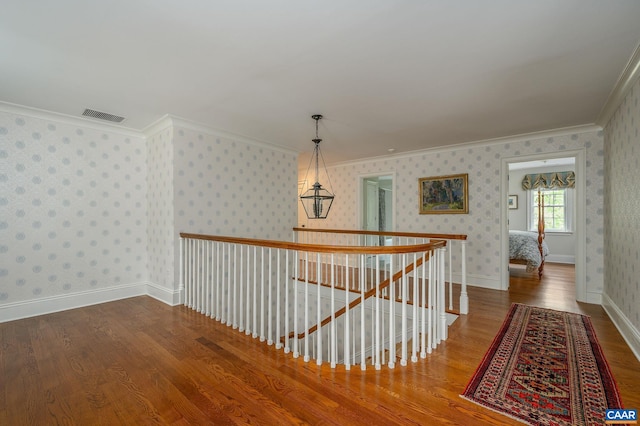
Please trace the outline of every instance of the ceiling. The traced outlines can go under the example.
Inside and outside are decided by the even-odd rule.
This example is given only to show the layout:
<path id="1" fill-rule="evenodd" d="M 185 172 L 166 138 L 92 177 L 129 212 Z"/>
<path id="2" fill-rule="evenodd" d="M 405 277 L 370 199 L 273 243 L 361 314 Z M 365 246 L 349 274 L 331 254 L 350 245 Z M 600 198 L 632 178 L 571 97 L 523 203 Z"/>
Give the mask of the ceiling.
<path id="1" fill-rule="evenodd" d="M 76 116 L 88 108 L 126 117 L 122 126 L 141 131 L 166 114 L 309 154 L 316 128 L 311 114 L 324 114 L 319 130 L 324 156 L 328 163 L 416 150 L 594 123 L 640 40 L 640 0 L 542 0 L 531 2 L 507 0 L 409 1 L 373 0 L 348 1 L 260 0 L 117 0 L 98 2 L 82 0 L 4 0 L 0 17 L 0 101 Z"/>
<path id="2" fill-rule="evenodd" d="M 526 161 L 526 162 L 509 163 L 509 171 L 526 169 L 537 168 L 549 167 L 564 166 L 575 166 L 575 157 L 569 157 L 567 158 L 551 158 L 543 160 Z"/>

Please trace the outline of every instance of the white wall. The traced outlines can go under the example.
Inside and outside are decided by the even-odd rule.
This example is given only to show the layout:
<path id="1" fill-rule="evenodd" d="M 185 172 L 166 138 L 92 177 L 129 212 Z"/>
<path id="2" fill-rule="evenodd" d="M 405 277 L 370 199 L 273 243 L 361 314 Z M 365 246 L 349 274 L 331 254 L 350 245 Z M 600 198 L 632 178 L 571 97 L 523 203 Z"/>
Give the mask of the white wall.
<path id="1" fill-rule="evenodd" d="M 0 320 L 18 315 L 44 312 L 65 306 L 66 300 L 75 296 L 83 304 L 140 293 L 148 280 L 147 257 L 146 152 L 144 138 L 85 121 L 40 116 L 27 110 L 23 111 L 0 110 L 0 308 Z"/>
<path id="2" fill-rule="evenodd" d="M 606 255 L 605 268 L 605 305 L 610 306 L 607 310 L 635 352 L 636 356 L 640 359 L 640 192 L 638 185 L 640 177 L 640 82 L 637 80 L 605 128 L 605 150 L 606 156 L 605 173 L 605 251 Z"/>
<path id="3" fill-rule="evenodd" d="M 558 172 L 563 171 L 575 171 L 575 166 L 566 166 L 544 167 L 532 169 L 523 169 L 511 170 L 509 173 L 509 195 L 518 195 L 518 209 L 508 209 L 509 227 L 510 230 L 529 230 L 527 213 L 531 208 L 531 203 L 529 199 L 529 191 L 523 190 L 521 184 L 522 180 L 526 174 Z M 546 240 L 550 253 L 547 261 L 551 262 L 568 263 L 572 264 L 575 263 L 575 253 L 576 241 L 575 232 L 569 233 L 546 233 L 545 242 Z M 575 190 L 570 190 L 568 193 L 567 205 L 571 212 L 573 228 L 575 231 Z"/>
<path id="4" fill-rule="evenodd" d="M 169 125 L 151 133 L 147 139 L 147 162 L 148 178 L 147 219 L 148 225 L 147 242 L 149 281 L 158 288 L 154 288 L 154 296 L 162 300 L 168 299 L 175 303 L 179 297 L 176 293 L 177 288 L 175 275 L 179 267 L 175 261 L 175 243 L 176 239 L 174 225 L 175 210 L 174 201 L 174 180 L 173 127 Z"/>
<path id="5" fill-rule="evenodd" d="M 155 126 L 148 141 L 151 206 L 149 212 L 149 236 L 150 274 L 160 290 L 172 292 L 175 304 L 179 283 L 179 233 L 183 232 L 290 241 L 297 211 L 293 208 L 297 200 L 297 155 L 293 152 L 272 147 L 236 136 L 223 133 L 180 119 L 168 117 Z"/>
<path id="6" fill-rule="evenodd" d="M 558 132 L 548 136 L 536 136 L 508 139 L 493 142 L 472 144 L 448 149 L 433 150 L 346 163 L 330 167 L 329 172 L 337 196 L 327 221 L 315 221 L 310 225 L 320 228 L 341 228 L 356 229 L 358 225 L 357 211 L 357 176 L 395 171 L 396 230 L 412 232 L 437 232 L 468 234 L 468 277 L 470 285 L 479 285 L 500 289 L 500 257 L 501 159 L 550 152 L 559 152 L 569 150 L 585 150 L 587 166 L 586 186 L 587 190 L 586 199 L 587 240 L 586 292 L 600 295 L 603 285 L 603 135 L 591 127 L 567 132 Z M 446 175 L 459 173 L 469 173 L 469 214 L 420 215 L 418 207 L 418 179 L 422 177 Z"/>
<path id="7" fill-rule="evenodd" d="M 0 104 L 0 321 L 8 320 L 143 294 L 147 294 L 171 304 L 179 303 L 179 232 L 204 233 L 270 239 L 291 240 L 291 228 L 296 224 L 297 154 L 169 117 L 154 125 L 147 135 L 85 120 Z"/>

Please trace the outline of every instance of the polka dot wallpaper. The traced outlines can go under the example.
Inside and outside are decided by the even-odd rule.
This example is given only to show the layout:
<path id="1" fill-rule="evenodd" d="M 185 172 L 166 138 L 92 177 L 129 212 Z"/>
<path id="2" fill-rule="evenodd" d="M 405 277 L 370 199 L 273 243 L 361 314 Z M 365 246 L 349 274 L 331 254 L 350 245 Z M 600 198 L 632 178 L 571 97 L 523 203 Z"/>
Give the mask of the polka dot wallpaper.
<path id="1" fill-rule="evenodd" d="M 177 289 L 179 262 L 179 233 L 184 232 L 279 240 L 291 240 L 291 228 L 296 224 L 296 211 L 290 207 L 296 204 L 297 178 L 297 157 L 295 153 L 241 140 L 232 136 L 217 134 L 211 130 L 190 126 L 177 120 L 171 120 L 171 125 L 148 138 L 149 199 L 149 253 L 150 275 L 152 282 L 173 290 Z"/>
<path id="2" fill-rule="evenodd" d="M 637 83 L 606 129 L 607 149 L 608 200 L 605 204 L 605 161 L 604 134 L 594 131 L 462 147 L 342 164 L 329 168 L 336 198 L 328 221 L 307 221 L 298 216 L 297 186 L 298 180 L 296 154 L 176 121 L 146 137 L 53 119 L 6 111 L 0 111 L 0 305 L 99 290 L 112 287 L 150 283 L 174 292 L 177 288 L 178 233 L 182 231 L 289 240 L 295 222 L 315 227 L 357 228 L 357 186 L 359 176 L 391 172 L 395 174 L 396 230 L 468 233 L 469 282 L 499 280 L 500 160 L 504 157 L 582 149 L 586 150 L 587 292 L 600 293 L 604 286 L 605 210 L 607 215 L 607 292 L 637 328 L 640 324 L 637 307 L 640 291 L 636 272 L 638 261 L 638 198 L 632 188 L 638 169 L 637 143 L 640 89 Z M 420 177 L 468 172 L 470 211 L 468 215 L 418 215 L 418 181 Z"/>
<path id="3" fill-rule="evenodd" d="M 395 172 L 396 221 L 395 229 L 399 231 L 468 234 L 467 262 L 468 282 L 499 287 L 500 279 L 500 206 L 501 158 L 582 149 L 586 150 L 587 174 L 586 178 L 587 262 L 586 267 L 587 293 L 600 293 L 603 286 L 603 235 L 604 231 L 603 206 L 604 167 L 603 134 L 596 130 L 528 140 L 517 140 L 488 144 L 470 145 L 449 150 L 427 151 L 415 153 L 410 156 L 400 156 L 349 163 L 329 168 L 329 172 L 336 196 L 330 217 L 322 223 L 315 221 L 307 226 L 317 227 L 358 229 L 358 184 L 359 176 Z M 469 189 L 469 214 L 443 215 L 419 215 L 418 210 L 418 178 L 444 175 L 467 173 Z"/>
<path id="4" fill-rule="evenodd" d="M 123 287 L 148 288 L 153 295 L 153 288 L 161 289 L 159 296 L 169 303 L 178 290 L 179 232 L 208 233 L 270 239 L 290 240 L 296 216 L 297 168 L 297 154 L 208 130 L 176 125 L 175 120 L 149 136 L 100 129 L 109 127 L 74 120 L 58 121 L 53 113 L 46 118 L 31 116 L 25 108 L 25 115 L 0 110 L 0 305 L 12 305 Z"/>
<path id="5" fill-rule="evenodd" d="M 292 152 L 283 151 L 245 142 L 226 136 L 220 136 L 182 127 L 178 124 L 174 129 L 175 209 L 175 223 L 178 232 L 190 232 L 253 238 L 291 241 L 292 228 L 296 223 L 296 212 L 292 208 L 297 201 L 297 155 Z"/>
<path id="6" fill-rule="evenodd" d="M 166 289 L 177 290 L 175 276 L 178 271 L 174 260 L 176 235 L 174 224 L 174 192 L 173 143 L 173 128 L 166 128 L 160 132 L 149 137 L 147 141 L 148 195 L 147 201 L 148 235 L 148 264 L 150 281 Z"/>
<path id="7" fill-rule="evenodd" d="M 636 330 L 640 329 L 640 216 L 640 193 L 637 188 L 640 177 L 640 81 L 637 81 L 605 128 L 606 187 L 604 207 L 605 211 L 606 261 L 605 265 L 606 277 L 605 292 L 634 326 Z"/>
<path id="8" fill-rule="evenodd" d="M 146 162 L 145 142 L 143 138 L 0 111 L 0 304 L 64 295 L 147 281 Z"/>

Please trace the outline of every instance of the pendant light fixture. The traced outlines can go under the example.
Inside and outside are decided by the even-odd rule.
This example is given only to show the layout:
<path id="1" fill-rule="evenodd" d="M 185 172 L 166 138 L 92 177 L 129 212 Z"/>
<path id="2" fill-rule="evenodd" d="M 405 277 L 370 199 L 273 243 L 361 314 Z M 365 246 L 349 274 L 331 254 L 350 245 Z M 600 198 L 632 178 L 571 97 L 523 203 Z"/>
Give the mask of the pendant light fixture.
<path id="1" fill-rule="evenodd" d="M 300 199 L 306 214 L 309 219 L 326 219 L 334 199 L 334 194 L 323 188 L 319 181 L 319 161 L 321 157 L 323 165 L 330 189 L 333 190 L 320 149 L 319 145 L 322 140 L 318 135 L 318 121 L 324 117 L 321 115 L 312 115 L 312 119 L 316 120 L 316 138 L 312 140 L 315 144 L 305 179 L 305 183 L 309 182 L 308 178 L 311 165 L 315 162 L 315 183 L 304 192 L 300 194 Z"/>

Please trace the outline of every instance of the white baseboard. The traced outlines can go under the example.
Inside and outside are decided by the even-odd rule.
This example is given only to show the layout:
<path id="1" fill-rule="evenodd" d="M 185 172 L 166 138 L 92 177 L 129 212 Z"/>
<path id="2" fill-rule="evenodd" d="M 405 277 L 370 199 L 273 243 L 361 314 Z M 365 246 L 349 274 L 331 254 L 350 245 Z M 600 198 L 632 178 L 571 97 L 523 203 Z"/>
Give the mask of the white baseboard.
<path id="1" fill-rule="evenodd" d="M 156 285 L 156 284 L 148 282 L 147 285 L 147 295 L 156 299 L 171 306 L 175 306 L 183 303 L 182 296 L 182 291 L 173 289 L 170 289 Z"/>
<path id="2" fill-rule="evenodd" d="M 602 294 L 602 305 L 608 315 L 634 354 L 640 362 L 640 332 L 631 322 L 611 299 L 607 294 Z"/>
<path id="3" fill-rule="evenodd" d="M 136 283 L 116 286 L 63 295 L 58 295 L 31 300 L 0 305 L 0 323 L 47 314 L 129 298 L 138 296 L 147 295 L 167 304 L 174 306 L 181 303 L 181 291 L 168 289 L 149 282 Z"/>
<path id="4" fill-rule="evenodd" d="M 603 303 L 603 298 L 602 293 L 596 292 L 587 291 L 586 295 L 586 299 L 583 303 L 602 305 Z"/>
<path id="5" fill-rule="evenodd" d="M 502 290 L 500 279 L 499 277 L 495 277 L 475 274 L 467 274 L 467 285 L 472 286 L 490 289 L 498 290 Z M 453 272 L 453 276 L 452 281 L 455 283 L 461 283 L 462 279 L 460 273 Z M 448 281 L 448 275 L 444 278 Z"/>
<path id="6" fill-rule="evenodd" d="M 108 302 L 147 294 L 147 282 L 121 285 L 75 293 L 47 297 L 31 300 L 0 305 L 0 322 L 5 322 L 57 312 L 72 309 Z"/>
<path id="7" fill-rule="evenodd" d="M 557 255 L 549 254 L 545 259 L 545 263 L 553 263 L 570 264 L 574 264 L 575 266 L 575 256 L 569 255 Z"/>

